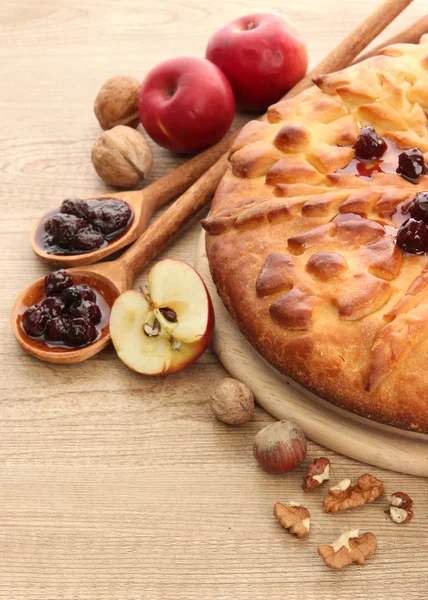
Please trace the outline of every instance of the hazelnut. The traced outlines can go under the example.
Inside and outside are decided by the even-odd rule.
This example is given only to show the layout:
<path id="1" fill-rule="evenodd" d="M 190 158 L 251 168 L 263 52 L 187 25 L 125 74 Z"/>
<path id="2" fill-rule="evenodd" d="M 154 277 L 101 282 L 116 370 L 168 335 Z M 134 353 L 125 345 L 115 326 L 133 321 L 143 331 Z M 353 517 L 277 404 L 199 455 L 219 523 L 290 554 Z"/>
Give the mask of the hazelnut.
<path id="1" fill-rule="evenodd" d="M 123 188 L 131 188 L 138 184 L 150 172 L 152 164 L 152 153 L 149 145 L 141 133 L 127 126 L 120 125 L 104 133 L 95 143 L 92 150 L 92 162 L 97 173 L 105 182 L 111 185 Z"/>
<path id="2" fill-rule="evenodd" d="M 215 416 L 222 422 L 232 425 L 237 425 L 244 424 L 252 418 L 254 411 L 254 396 L 250 389 L 243 383 L 231 378 L 225 378 L 216 389 L 211 396 L 211 409 Z"/>
<path id="3" fill-rule="evenodd" d="M 140 82 L 135 78 L 130 76 L 118 75 L 107 80 L 100 89 L 94 103 L 94 111 L 100 125 L 104 130 L 113 128 L 118 125 L 127 125 L 135 127 L 139 124 L 138 109 L 138 99 L 140 87 Z"/>
<path id="4" fill-rule="evenodd" d="M 306 456 L 307 450 L 307 443 L 304 435 L 301 429 L 294 423 L 290 421 L 280 421 L 271 424 L 262 429 L 255 437 L 253 448 L 254 455 L 260 465 L 267 471 L 278 474 L 288 472 L 299 466 Z"/>

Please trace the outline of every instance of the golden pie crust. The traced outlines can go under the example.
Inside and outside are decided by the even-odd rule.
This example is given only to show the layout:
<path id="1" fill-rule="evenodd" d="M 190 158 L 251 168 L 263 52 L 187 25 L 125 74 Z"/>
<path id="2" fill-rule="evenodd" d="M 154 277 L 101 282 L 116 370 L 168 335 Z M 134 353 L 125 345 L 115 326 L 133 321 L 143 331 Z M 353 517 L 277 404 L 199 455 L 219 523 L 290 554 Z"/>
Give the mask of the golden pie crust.
<path id="1" fill-rule="evenodd" d="M 284 100 L 269 108 L 266 120 L 247 123 L 230 151 L 230 167 L 217 190 L 209 216 L 203 223 L 207 233 L 207 249 L 211 272 L 219 294 L 244 335 L 263 357 L 285 374 L 337 406 L 373 420 L 404 429 L 428 432 L 428 256 L 403 254 L 394 244 L 402 208 L 420 191 L 428 191 L 428 175 L 421 175 L 416 186 L 395 173 L 373 173 L 371 180 L 345 171 L 354 159 L 354 146 L 361 126 L 372 125 L 378 133 L 401 149 L 419 147 L 428 163 L 428 39 L 425 35 L 419 45 L 401 44 L 387 47 L 380 55 L 339 72 L 318 77 L 316 85 L 292 99 Z"/>

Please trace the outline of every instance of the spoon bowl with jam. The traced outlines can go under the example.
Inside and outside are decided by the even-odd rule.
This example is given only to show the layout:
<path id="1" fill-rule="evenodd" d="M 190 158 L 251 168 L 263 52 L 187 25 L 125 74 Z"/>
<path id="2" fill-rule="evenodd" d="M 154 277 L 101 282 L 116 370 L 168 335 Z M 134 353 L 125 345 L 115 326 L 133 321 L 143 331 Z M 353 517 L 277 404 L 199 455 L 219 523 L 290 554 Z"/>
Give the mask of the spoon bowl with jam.
<path id="1" fill-rule="evenodd" d="M 31 235 L 31 245 L 36 255 L 44 262 L 65 267 L 93 264 L 130 244 L 146 229 L 149 219 L 158 206 L 141 200 L 143 192 L 125 192 L 106 196 L 99 196 L 85 199 L 73 198 L 64 200 L 60 206 L 44 215 L 36 224 Z"/>
<path id="2" fill-rule="evenodd" d="M 100 351 L 110 343 L 109 322 L 111 307 L 121 291 L 121 287 L 102 274 L 90 271 L 70 269 L 55 271 L 36 281 L 19 296 L 12 310 L 11 327 L 17 340 L 24 350 L 44 361 L 66 364 L 83 361 Z"/>

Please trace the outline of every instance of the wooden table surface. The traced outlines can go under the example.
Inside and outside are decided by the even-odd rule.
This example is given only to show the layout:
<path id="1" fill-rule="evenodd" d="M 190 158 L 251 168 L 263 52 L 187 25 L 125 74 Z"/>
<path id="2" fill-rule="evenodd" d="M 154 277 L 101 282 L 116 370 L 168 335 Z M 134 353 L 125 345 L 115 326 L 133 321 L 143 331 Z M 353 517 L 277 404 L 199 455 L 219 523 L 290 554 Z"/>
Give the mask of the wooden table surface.
<path id="1" fill-rule="evenodd" d="M 270 0 L 215 0 L 2 0 L 0 7 L 0 251 L 1 255 L 0 338 L 0 598 L 10 600 L 132 600 L 245 600 L 346 599 L 426 600 L 428 596 L 428 481 L 370 468 L 309 443 L 308 458 L 327 454 L 333 463 L 332 479 L 355 478 L 367 470 L 385 481 L 388 494 L 401 489 L 415 498 L 415 517 L 409 525 L 397 526 L 384 514 L 385 498 L 363 508 L 334 515 L 321 514 L 322 491 L 303 497 L 313 517 L 310 537 L 302 542 L 287 533 L 271 517 L 275 501 L 303 500 L 300 486 L 303 467 L 289 476 L 272 476 L 260 470 L 252 456 L 253 435 L 273 418 L 258 408 L 253 421 L 240 428 L 230 428 L 214 420 L 208 405 L 208 394 L 227 374 L 210 351 L 183 373 L 151 379 L 135 374 L 122 365 L 111 348 L 81 365 L 54 366 L 25 355 L 14 341 L 8 322 L 11 305 L 18 292 L 48 269 L 37 261 L 29 246 L 29 233 L 38 215 L 59 204 L 63 198 L 107 191 L 92 169 L 89 150 L 100 131 L 92 111 L 93 98 L 106 77 L 123 72 L 140 77 L 160 61 L 179 54 L 203 54 L 208 37 L 223 22 L 263 7 L 288 15 L 299 27 L 307 40 L 312 66 L 375 7 L 372 0 Z M 341 572 L 330 571 L 315 553 L 319 544 L 332 542 L 340 532 L 356 527 L 371 531 L 378 536 L 379 550 L 363 567 L 352 566 Z M 163 254 L 192 262 L 200 228 L 197 221 Z M 174 168 L 182 160 L 154 145 L 154 166 L 150 182 Z M 382 36 L 390 36 L 426 11 L 426 2 L 420 0 L 409 7 Z"/>

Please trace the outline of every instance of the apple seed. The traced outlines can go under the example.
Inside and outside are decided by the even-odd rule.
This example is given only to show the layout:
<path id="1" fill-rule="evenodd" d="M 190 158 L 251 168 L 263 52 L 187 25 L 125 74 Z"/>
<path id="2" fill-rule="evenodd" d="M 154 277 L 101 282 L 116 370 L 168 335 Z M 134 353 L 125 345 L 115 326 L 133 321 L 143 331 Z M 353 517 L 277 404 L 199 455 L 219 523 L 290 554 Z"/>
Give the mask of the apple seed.
<path id="1" fill-rule="evenodd" d="M 167 307 L 161 307 L 163 308 L 159 308 L 159 311 L 166 320 L 173 323 L 177 322 L 177 315 L 175 311 Z"/>
<path id="2" fill-rule="evenodd" d="M 160 332 L 161 327 L 159 322 L 155 317 L 155 319 L 152 326 L 151 326 L 147 323 L 144 324 L 143 329 L 145 334 L 149 337 L 156 337 Z"/>

